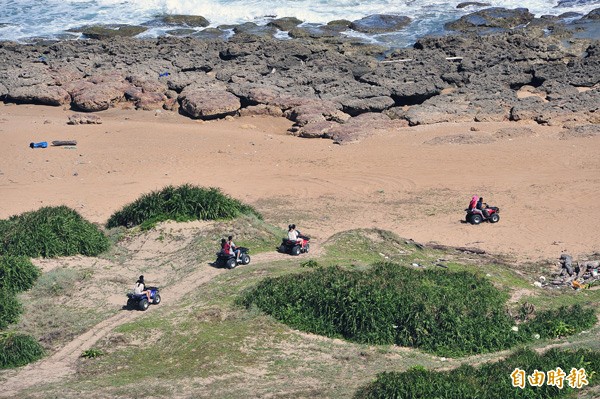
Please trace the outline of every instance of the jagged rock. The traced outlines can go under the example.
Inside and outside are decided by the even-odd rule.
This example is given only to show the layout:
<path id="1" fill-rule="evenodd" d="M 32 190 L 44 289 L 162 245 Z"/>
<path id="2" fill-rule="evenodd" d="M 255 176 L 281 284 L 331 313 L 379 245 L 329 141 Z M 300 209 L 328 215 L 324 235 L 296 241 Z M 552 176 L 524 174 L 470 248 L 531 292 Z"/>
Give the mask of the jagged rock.
<path id="1" fill-rule="evenodd" d="M 3 98 L 8 93 L 8 89 L 1 83 L 0 84 L 0 98 Z"/>
<path id="2" fill-rule="evenodd" d="M 86 80 L 75 81 L 65 85 L 65 89 L 71 94 L 73 105 L 79 110 L 91 112 L 105 110 L 122 100 L 130 86 L 119 74 L 102 74 L 100 75 L 95 75 Z"/>
<path id="3" fill-rule="evenodd" d="M 412 21 L 411 18 L 404 16 L 381 14 L 374 14 L 352 22 L 349 27 L 356 31 L 366 33 L 377 33 L 394 32 L 399 30 L 408 25 Z"/>
<path id="4" fill-rule="evenodd" d="M 175 14 L 173 15 L 167 15 L 160 18 L 160 21 L 168 25 L 182 25 L 192 27 L 206 27 L 210 25 L 210 23 L 205 17 L 197 15 L 181 15 Z"/>
<path id="5" fill-rule="evenodd" d="M 474 2 L 470 1 L 468 2 L 463 2 L 459 3 L 456 7 L 458 9 L 460 9 L 468 7 L 487 7 L 491 5 L 488 3 L 478 2 Z"/>
<path id="6" fill-rule="evenodd" d="M 84 114 L 73 114 L 68 117 L 68 121 L 67 123 L 68 125 L 91 124 L 102 124 L 102 121 L 100 117 L 96 115 Z"/>
<path id="7" fill-rule="evenodd" d="M 335 127 L 339 125 L 338 123 L 332 121 L 328 121 L 323 119 L 323 120 L 309 122 L 300 128 L 296 128 L 296 133 L 299 137 L 308 138 L 319 138 L 326 137 L 326 134 Z"/>
<path id="8" fill-rule="evenodd" d="M 564 140 L 575 138 L 581 138 L 600 137 L 600 125 L 588 125 L 576 126 L 561 133 L 559 139 Z"/>
<path id="9" fill-rule="evenodd" d="M 132 37 L 144 32 L 149 28 L 140 26 L 122 25 L 97 25 L 95 26 L 89 26 L 80 28 L 72 31 L 80 32 L 88 38 L 100 40 L 118 37 Z"/>
<path id="10" fill-rule="evenodd" d="M 145 92 L 153 92 L 164 93 L 169 89 L 167 84 L 156 79 L 135 75 L 130 75 L 126 77 L 126 80 L 132 84 L 132 85 L 141 89 Z"/>
<path id="11" fill-rule="evenodd" d="M 273 20 L 267 23 L 267 26 L 271 26 L 276 28 L 282 31 L 289 31 L 292 29 L 296 27 L 304 21 L 302 21 L 294 17 L 283 17 L 285 18 L 281 18 Z"/>
<path id="12" fill-rule="evenodd" d="M 241 105 L 239 98 L 233 94 L 223 90 L 214 90 L 199 89 L 186 91 L 180 95 L 181 108 L 189 115 L 194 118 L 210 119 L 223 117 L 234 114 L 240 109 Z"/>
<path id="13" fill-rule="evenodd" d="M 33 86 L 23 86 L 12 89 L 7 93 L 7 98 L 11 100 L 20 102 L 41 104 L 58 106 L 71 103 L 71 97 L 66 90 L 58 86 L 35 85 Z"/>
<path id="14" fill-rule="evenodd" d="M 254 106 L 248 106 L 239 110 L 240 116 L 264 115 L 279 117 L 283 117 L 283 112 L 279 107 L 268 105 L 262 104 Z"/>
<path id="15" fill-rule="evenodd" d="M 460 31 L 470 31 L 483 30 L 491 28 L 496 28 L 511 29 L 520 25 L 526 24 L 533 20 L 534 15 L 530 13 L 528 9 L 524 8 L 509 9 L 498 7 L 494 7 L 478 11 L 464 16 L 456 21 L 445 24 L 446 29 Z"/>
<path id="16" fill-rule="evenodd" d="M 349 119 L 344 123 L 335 124 L 325 133 L 323 137 L 332 139 L 337 144 L 345 144 L 357 142 L 381 130 L 392 130 L 408 126 L 405 120 L 392 120 L 384 114 L 378 113 L 366 113 Z"/>
<path id="17" fill-rule="evenodd" d="M 582 16 L 581 20 L 599 20 L 600 18 L 600 8 L 597 8 L 591 11 L 583 17 Z"/>

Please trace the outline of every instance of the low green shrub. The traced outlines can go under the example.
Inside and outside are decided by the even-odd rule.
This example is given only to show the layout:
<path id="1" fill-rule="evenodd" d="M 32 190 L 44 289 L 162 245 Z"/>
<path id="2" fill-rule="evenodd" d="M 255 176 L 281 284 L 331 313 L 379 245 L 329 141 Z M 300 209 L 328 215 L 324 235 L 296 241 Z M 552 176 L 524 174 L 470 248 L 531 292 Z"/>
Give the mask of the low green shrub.
<path id="1" fill-rule="evenodd" d="M 24 256 L 18 256 L 0 255 L 0 290 L 5 289 L 9 291 L 16 292 L 24 291 L 30 289 L 41 274 L 39 269 L 31 263 L 30 259 Z"/>
<path id="2" fill-rule="evenodd" d="M 40 344 L 33 338 L 27 335 L 10 332 L 0 333 L 0 369 L 12 368 L 22 366 L 37 360 L 44 356 L 44 351 Z"/>
<path id="3" fill-rule="evenodd" d="M 14 292 L 6 289 L 0 289 L 0 330 L 5 329 L 9 325 L 14 323 L 18 321 L 19 317 L 22 312 L 22 306 L 18 300 Z"/>
<path id="4" fill-rule="evenodd" d="M 104 355 L 104 352 L 102 350 L 94 348 L 90 348 L 82 352 L 81 357 L 85 358 L 90 359 L 102 356 Z"/>
<path id="5" fill-rule="evenodd" d="M 459 356 L 505 349 L 532 339 L 535 327 L 513 331 L 514 322 L 505 309 L 507 294 L 497 289 L 486 279 L 467 272 L 452 273 L 445 270 L 415 270 L 390 263 L 380 263 L 367 270 L 346 270 L 338 267 L 328 268 L 318 268 L 310 272 L 265 279 L 241 298 L 241 304 L 247 307 L 255 305 L 268 314 L 294 328 L 331 337 L 341 337 L 355 342 L 371 344 L 393 344 L 416 347 L 443 356 Z M 593 310 L 589 309 L 581 322 L 573 325 L 575 331 L 592 326 L 595 321 Z M 559 318 L 563 313 L 554 315 Z"/>
<path id="6" fill-rule="evenodd" d="M 526 334 L 539 334 L 541 338 L 557 338 L 571 335 L 576 332 L 581 331 L 595 324 L 597 320 L 595 313 L 589 309 L 584 309 L 581 305 L 577 304 L 572 306 L 562 306 L 557 309 L 539 312 L 536 314 L 535 318 L 520 326 L 521 330 Z"/>
<path id="7" fill-rule="evenodd" d="M 237 217 L 243 214 L 255 216 L 261 220 L 262 217 L 254 208 L 224 194 L 218 188 L 205 188 L 186 184 L 178 187 L 168 186 L 159 191 L 155 191 L 145 194 L 135 201 L 127 205 L 112 215 L 106 224 L 110 228 L 120 226 L 130 227 L 140 225 L 144 228 L 150 228 L 159 222 L 167 220 L 183 221 L 229 219 Z"/>
<path id="8" fill-rule="evenodd" d="M 504 360 L 475 367 L 465 365 L 453 370 L 440 372 L 427 370 L 419 366 L 404 372 L 387 372 L 379 374 L 375 381 L 357 391 L 354 398 L 369 399 L 392 399 L 399 398 L 426 399 L 433 398 L 456 399 L 538 398 L 542 399 L 568 397 L 572 397 L 575 391 L 582 389 L 569 387 L 569 380 L 565 377 L 562 389 L 547 384 L 547 379 L 539 386 L 533 387 L 527 379 L 523 388 L 513 386 L 512 372 L 517 368 L 525 371 L 526 379 L 536 370 L 546 373 L 560 367 L 568 377 L 572 369 L 584 369 L 589 385 L 597 385 L 600 368 L 600 352 L 581 349 L 576 351 L 553 349 L 542 355 L 527 349 L 521 349 Z"/>
<path id="9" fill-rule="evenodd" d="M 47 257 L 68 256 L 78 254 L 89 256 L 95 256 L 107 249 L 110 244 L 108 239 L 96 226 L 82 218 L 76 211 L 65 206 L 43 207 L 36 211 L 28 212 L 9 218 L 0 229 L 0 254 L 34 257 Z"/>

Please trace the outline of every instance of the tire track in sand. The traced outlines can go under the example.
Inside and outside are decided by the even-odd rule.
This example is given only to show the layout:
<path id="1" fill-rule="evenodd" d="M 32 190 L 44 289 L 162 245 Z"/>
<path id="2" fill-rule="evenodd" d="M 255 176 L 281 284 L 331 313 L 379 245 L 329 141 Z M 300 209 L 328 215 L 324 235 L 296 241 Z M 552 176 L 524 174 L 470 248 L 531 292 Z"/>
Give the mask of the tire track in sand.
<path id="1" fill-rule="evenodd" d="M 136 320 L 146 314 L 145 312 L 136 312 L 123 310 L 96 325 L 91 329 L 77 337 L 49 357 L 23 367 L 3 382 L 0 398 L 16 398 L 20 396 L 19 392 L 33 386 L 55 382 L 75 373 L 75 365 L 82 352 L 90 348 L 97 342 L 109 334 L 120 325 Z M 225 269 L 219 269 L 211 266 L 205 265 L 178 283 L 161 289 L 161 297 L 172 303 L 177 303 L 179 299 L 221 274 L 229 271 Z M 267 252 L 252 256 L 253 263 L 290 259 L 290 255 L 276 252 Z M 322 251 L 316 250 L 313 254 L 318 254 Z M 190 286 L 189 281 L 195 282 Z"/>
<path id="2" fill-rule="evenodd" d="M 77 337 L 52 355 L 37 362 L 25 366 L 12 376 L 2 383 L 2 389 L 0 397 L 5 398 L 19 397 L 18 392 L 33 386 L 57 381 L 74 373 L 75 364 L 82 352 L 90 348 L 98 341 L 106 336 L 117 327 L 141 317 L 147 313 L 123 310 L 96 325 L 91 329 Z M 176 303 L 182 297 L 227 270 L 219 269 L 209 266 L 198 269 L 182 281 L 161 290 L 161 296 L 172 303 Z M 195 284 L 188 284 L 191 280 Z"/>

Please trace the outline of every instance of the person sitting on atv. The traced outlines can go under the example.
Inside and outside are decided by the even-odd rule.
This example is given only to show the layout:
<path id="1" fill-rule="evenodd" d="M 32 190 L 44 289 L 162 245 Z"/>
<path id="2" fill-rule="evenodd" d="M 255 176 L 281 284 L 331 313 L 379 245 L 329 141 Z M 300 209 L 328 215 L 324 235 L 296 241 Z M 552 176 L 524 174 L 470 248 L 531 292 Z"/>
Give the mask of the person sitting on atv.
<path id="1" fill-rule="evenodd" d="M 489 217 L 489 212 L 487 211 L 488 205 L 484 203 L 483 202 L 483 197 L 480 197 L 478 201 L 477 200 L 476 209 L 477 209 L 481 211 L 485 219 Z"/>
<path id="2" fill-rule="evenodd" d="M 152 303 L 150 291 L 146 290 L 146 288 L 143 275 L 140 275 L 138 280 L 134 288 L 134 294 L 138 295 L 145 294 L 147 297 L 149 303 Z"/>
<path id="3" fill-rule="evenodd" d="M 222 238 L 221 241 L 221 253 L 225 255 L 228 255 L 230 251 L 228 241 L 224 238 Z"/>
<path id="4" fill-rule="evenodd" d="M 482 214 L 483 216 L 483 212 L 479 209 L 478 210 L 477 206 L 479 203 L 479 197 L 475 195 L 476 196 L 473 196 L 470 202 L 468 207 L 468 211 L 473 212 L 471 213 Z"/>
<path id="5" fill-rule="evenodd" d="M 233 236 L 231 234 L 229 237 L 228 235 L 228 239 L 227 243 L 229 247 L 229 253 L 236 256 L 236 261 L 239 262 L 240 262 L 240 256 L 241 252 L 237 247 L 232 240 Z"/>
<path id="6" fill-rule="evenodd" d="M 300 244 L 303 248 L 304 246 L 304 242 L 303 237 L 299 231 L 296 228 L 295 224 L 292 224 L 288 226 L 289 230 L 288 231 L 288 240 L 293 241 L 294 241 L 298 244 Z"/>

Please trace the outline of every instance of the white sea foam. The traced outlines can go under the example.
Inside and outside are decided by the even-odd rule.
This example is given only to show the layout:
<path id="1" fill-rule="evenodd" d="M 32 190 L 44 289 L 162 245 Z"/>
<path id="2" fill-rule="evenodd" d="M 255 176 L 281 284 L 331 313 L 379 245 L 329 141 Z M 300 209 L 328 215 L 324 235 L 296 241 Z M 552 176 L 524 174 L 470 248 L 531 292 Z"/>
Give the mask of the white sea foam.
<path id="1" fill-rule="evenodd" d="M 315 23 L 324 23 L 339 19 L 355 20 L 370 15 L 380 13 L 406 15 L 417 21 L 403 31 L 407 37 L 441 30 L 443 23 L 456 19 L 462 15 L 473 11 L 473 9 L 456 9 L 456 5 L 461 1 L 445 2 L 430 0 L 243 0 L 40 0 L 0 0 L 0 39 L 9 40 L 20 40 L 30 37 L 50 37 L 61 34 L 69 29 L 91 24 L 141 24 L 154 19 L 157 15 L 175 14 L 201 15 L 209 20 L 212 26 L 248 22 L 265 23 L 269 18 L 294 17 L 306 22 Z M 600 0 L 588 0 L 586 4 L 579 4 L 572 7 L 555 7 L 559 0 L 485 0 L 493 6 L 509 8 L 525 7 L 538 16 L 545 14 L 557 15 L 569 11 L 586 13 L 600 6 Z M 161 32 L 159 28 L 150 32 Z"/>

